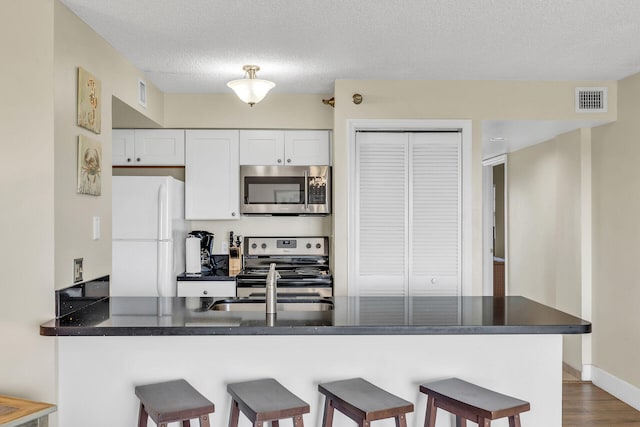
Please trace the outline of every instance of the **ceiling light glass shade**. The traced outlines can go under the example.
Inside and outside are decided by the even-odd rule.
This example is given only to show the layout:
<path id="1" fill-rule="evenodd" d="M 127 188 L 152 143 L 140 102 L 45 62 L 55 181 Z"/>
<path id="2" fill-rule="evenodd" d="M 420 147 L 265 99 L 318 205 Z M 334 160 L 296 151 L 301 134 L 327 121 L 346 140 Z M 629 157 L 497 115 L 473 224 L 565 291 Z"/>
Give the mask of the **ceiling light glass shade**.
<path id="1" fill-rule="evenodd" d="M 255 72 L 259 70 L 259 66 L 252 66 L 246 65 L 243 68 L 246 73 L 247 77 L 242 79 L 234 80 L 227 83 L 227 86 L 231 88 L 242 101 L 250 105 L 251 107 L 262 100 L 275 85 L 273 82 L 255 78 Z"/>

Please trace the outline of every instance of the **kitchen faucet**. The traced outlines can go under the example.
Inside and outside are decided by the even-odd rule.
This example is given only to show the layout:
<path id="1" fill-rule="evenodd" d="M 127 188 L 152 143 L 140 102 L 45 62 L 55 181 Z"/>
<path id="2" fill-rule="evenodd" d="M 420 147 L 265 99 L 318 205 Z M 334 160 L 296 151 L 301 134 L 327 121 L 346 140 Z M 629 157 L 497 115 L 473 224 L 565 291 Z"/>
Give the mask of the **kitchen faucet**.
<path id="1" fill-rule="evenodd" d="M 269 271 L 266 278 L 266 314 L 277 314 L 277 279 L 281 277 L 279 273 L 276 270 L 276 263 L 271 263 Z"/>

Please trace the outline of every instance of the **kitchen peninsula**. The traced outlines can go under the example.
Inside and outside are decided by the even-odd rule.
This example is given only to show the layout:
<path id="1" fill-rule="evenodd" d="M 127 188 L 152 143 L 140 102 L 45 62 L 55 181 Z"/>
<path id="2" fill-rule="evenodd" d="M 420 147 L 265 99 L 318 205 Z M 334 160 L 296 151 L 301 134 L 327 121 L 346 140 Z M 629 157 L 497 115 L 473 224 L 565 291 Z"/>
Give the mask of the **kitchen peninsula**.
<path id="1" fill-rule="evenodd" d="M 60 389 L 59 414 L 60 426 L 89 426 L 136 425 L 137 403 L 133 390 L 136 385 L 183 377 L 217 405 L 212 425 L 226 425 L 230 400 L 226 392 L 226 383 L 272 376 L 309 403 L 312 409 L 304 421 L 309 425 L 321 425 L 322 400 L 317 391 L 317 383 L 352 377 L 362 377 L 416 404 L 416 412 L 407 417 L 409 426 L 422 426 L 426 401 L 417 388 L 422 382 L 454 376 L 531 402 L 531 411 L 522 416 L 523 426 L 561 427 L 562 335 L 590 333 L 591 323 L 522 297 L 421 297 L 417 298 L 373 297 L 337 297 L 333 299 L 333 309 L 324 311 L 281 311 L 274 320 L 261 311 L 208 311 L 208 304 L 195 308 L 183 298 L 101 298 L 77 312 L 41 325 L 41 335 L 57 336 Z M 336 414 L 335 426 L 352 427 L 352 421 Z M 437 426 L 450 426 L 451 419 L 441 414 Z M 104 411 L 106 401 L 111 410 Z"/>

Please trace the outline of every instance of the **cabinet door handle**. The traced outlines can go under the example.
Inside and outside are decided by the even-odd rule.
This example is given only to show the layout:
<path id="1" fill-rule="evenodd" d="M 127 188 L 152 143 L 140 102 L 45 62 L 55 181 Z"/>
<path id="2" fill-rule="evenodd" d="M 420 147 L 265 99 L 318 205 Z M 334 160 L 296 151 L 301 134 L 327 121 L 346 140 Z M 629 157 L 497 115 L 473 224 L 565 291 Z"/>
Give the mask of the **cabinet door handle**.
<path id="1" fill-rule="evenodd" d="M 231 213 L 232 216 L 236 216 L 236 213 L 234 212 Z"/>
<path id="2" fill-rule="evenodd" d="M 282 159 L 277 159 L 277 163 L 282 163 Z"/>
<path id="3" fill-rule="evenodd" d="M 289 159 L 291 158 L 287 159 L 287 163 L 291 163 L 291 159 Z"/>
<path id="4" fill-rule="evenodd" d="M 141 158 L 137 157 L 139 158 L 136 158 L 136 161 L 139 162 L 141 161 Z"/>
<path id="5" fill-rule="evenodd" d="M 203 292 L 204 295 L 207 295 L 208 293 L 207 289 L 206 291 L 205 289 Z"/>
<path id="6" fill-rule="evenodd" d="M 131 158 L 127 158 L 126 162 L 127 160 L 127 162 L 131 162 L 132 159 Z"/>
<path id="7" fill-rule="evenodd" d="M 309 184 L 308 171 L 305 170 L 304 173 L 304 209 L 307 210 L 309 209 L 309 203 L 308 201 L 309 197 L 308 192 L 309 188 Z"/>

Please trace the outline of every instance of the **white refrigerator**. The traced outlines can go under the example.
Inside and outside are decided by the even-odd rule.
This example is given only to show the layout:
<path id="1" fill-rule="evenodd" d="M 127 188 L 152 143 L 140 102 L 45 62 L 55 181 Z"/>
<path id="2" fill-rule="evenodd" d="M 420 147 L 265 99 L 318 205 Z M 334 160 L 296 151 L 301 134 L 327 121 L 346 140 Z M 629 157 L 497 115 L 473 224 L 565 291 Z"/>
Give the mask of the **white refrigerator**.
<path id="1" fill-rule="evenodd" d="M 129 176 L 114 176 L 112 180 L 112 272 L 110 286 L 110 296 L 176 296 L 176 276 L 184 272 L 185 262 L 185 240 L 187 233 L 187 223 L 184 218 L 184 183 L 171 177 Z"/>

